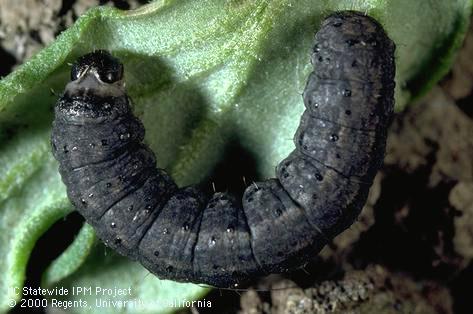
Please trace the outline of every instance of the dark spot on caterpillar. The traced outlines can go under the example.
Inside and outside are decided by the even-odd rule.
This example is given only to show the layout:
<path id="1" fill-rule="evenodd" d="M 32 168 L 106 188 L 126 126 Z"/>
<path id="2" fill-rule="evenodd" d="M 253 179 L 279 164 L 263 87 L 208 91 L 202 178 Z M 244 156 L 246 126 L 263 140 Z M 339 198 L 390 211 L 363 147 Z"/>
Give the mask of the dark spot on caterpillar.
<path id="1" fill-rule="evenodd" d="M 258 276 L 290 270 L 302 266 L 331 239 L 353 223 L 365 202 L 369 188 L 382 161 L 386 142 L 386 131 L 393 109 L 394 75 L 394 46 L 378 23 L 371 18 L 360 13 L 349 11 L 335 13 L 327 18 L 316 35 L 311 57 L 316 69 L 309 76 L 303 97 L 306 108 L 294 139 L 296 149 L 276 167 L 277 178 L 251 184 L 245 189 L 241 203 L 227 193 L 216 193 L 210 197 L 195 187 L 178 187 L 164 169 L 156 169 L 154 153 L 143 143 L 144 130 L 140 121 L 133 115 L 125 89 L 122 64 L 108 52 L 100 50 L 80 57 L 72 68 L 70 82 L 56 105 L 51 141 L 54 155 L 60 165 L 59 170 L 72 202 L 105 243 L 120 253 L 140 262 L 159 278 L 207 284 L 222 287 L 236 287 Z"/>
<path id="2" fill-rule="evenodd" d="M 359 43 L 359 40 L 355 39 L 349 39 L 345 42 L 350 46 L 353 46 Z"/>

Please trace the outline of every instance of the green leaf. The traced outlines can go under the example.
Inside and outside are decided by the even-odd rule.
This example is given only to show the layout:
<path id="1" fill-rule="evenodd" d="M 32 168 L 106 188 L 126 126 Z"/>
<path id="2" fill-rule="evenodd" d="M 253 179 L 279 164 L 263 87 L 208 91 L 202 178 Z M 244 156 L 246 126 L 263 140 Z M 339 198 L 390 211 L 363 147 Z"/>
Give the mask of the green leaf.
<path id="1" fill-rule="evenodd" d="M 64 251 L 62 255 L 55 260 L 48 268 L 43 275 L 41 286 L 46 287 L 52 287 L 60 281 L 68 277 L 72 273 L 74 272 L 84 263 L 93 247 L 96 237 L 92 227 L 88 224 L 84 224 L 79 233 L 72 244 Z"/>
<path id="2" fill-rule="evenodd" d="M 89 11 L 53 43 L 0 82 L 0 222 L 2 230 L 0 240 L 0 312 L 8 311 L 8 300 L 20 298 L 10 288 L 22 287 L 29 255 L 37 239 L 56 221 L 72 210 L 49 149 L 49 135 L 52 118 L 52 107 L 57 98 L 50 91 L 60 92 L 68 80 L 69 64 L 82 54 L 100 48 L 110 50 L 124 62 L 128 91 L 134 102 L 134 110 L 142 119 L 147 130 L 146 141 L 157 154 L 158 166 L 167 168 L 180 185 L 200 182 L 209 174 L 230 144 L 236 145 L 254 159 L 259 178 L 274 176 L 274 167 L 293 147 L 292 137 L 303 109 L 301 94 L 310 70 L 309 54 L 313 41 L 313 35 L 324 16 L 335 10 L 353 9 L 366 12 L 379 20 L 396 44 L 396 100 L 398 110 L 423 93 L 447 72 L 468 26 L 472 2 L 468 0 L 395 1 L 377 0 L 278 0 L 268 1 L 227 0 L 199 0 L 191 1 L 156 1 L 137 10 L 127 12 L 101 7 Z M 136 296 L 148 300 L 157 298 L 190 299 L 202 296 L 207 290 L 195 286 L 161 281 L 150 275 L 138 264 L 112 254 L 105 255 L 102 244 L 93 245 L 93 230 L 85 226 L 74 242 L 44 274 L 43 281 L 44 286 L 64 286 L 87 285 L 133 287 Z M 154 313 L 171 309 L 157 306 L 148 310 Z M 127 307 L 123 312 L 142 312 Z M 82 308 L 73 308 L 73 312 L 84 312 Z M 223 191 L 226 186 L 216 186 Z"/>

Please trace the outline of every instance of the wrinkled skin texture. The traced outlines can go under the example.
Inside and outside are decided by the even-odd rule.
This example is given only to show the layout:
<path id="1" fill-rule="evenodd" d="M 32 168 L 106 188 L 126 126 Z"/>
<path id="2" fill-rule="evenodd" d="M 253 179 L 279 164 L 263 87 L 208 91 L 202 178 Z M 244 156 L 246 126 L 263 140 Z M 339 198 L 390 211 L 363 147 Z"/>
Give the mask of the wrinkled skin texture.
<path id="1" fill-rule="evenodd" d="M 236 288 L 258 276 L 297 268 L 322 249 L 329 240 L 351 225 L 365 203 L 369 188 L 384 156 L 387 129 L 393 109 L 394 73 L 394 46 L 377 22 L 357 12 L 340 12 L 327 18 L 316 35 L 312 58 L 315 70 L 309 77 L 303 98 L 306 108 L 295 136 L 296 149 L 277 166 L 276 178 L 253 184 L 246 189 L 241 202 L 226 193 L 217 193 L 209 197 L 194 187 L 179 188 L 164 170 L 156 168 L 154 154 L 143 142 L 144 128 L 133 114 L 124 88 L 121 63 L 107 52 L 97 51 L 80 58 L 72 69 L 72 81 L 56 105 L 52 136 L 53 153 L 60 165 L 59 169 L 72 203 L 93 227 L 102 240 L 120 253 L 140 262 L 159 278 Z"/>

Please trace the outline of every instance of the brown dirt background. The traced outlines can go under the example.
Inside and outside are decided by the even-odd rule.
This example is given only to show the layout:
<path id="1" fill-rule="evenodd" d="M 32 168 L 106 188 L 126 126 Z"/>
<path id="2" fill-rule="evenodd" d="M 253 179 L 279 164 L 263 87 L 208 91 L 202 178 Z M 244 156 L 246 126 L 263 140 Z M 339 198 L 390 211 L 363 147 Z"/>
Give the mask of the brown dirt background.
<path id="1" fill-rule="evenodd" d="M 246 291 L 215 290 L 205 298 L 213 303 L 212 309 L 189 309 L 193 313 L 374 313 L 473 313 L 473 26 L 469 33 L 450 73 L 422 99 L 396 116 L 390 129 L 385 162 L 370 192 L 369 200 L 357 222 L 348 230 L 339 236 L 317 257 L 302 269 L 289 274 L 271 276 L 262 280 Z M 147 2 L 143 0 L 30 0 L 27 7 L 22 0 L 0 0 L 0 76 L 5 76 L 40 49 L 54 40 L 55 36 L 72 24 L 86 9 L 98 5 L 110 5 L 123 9 L 133 9 Z"/>

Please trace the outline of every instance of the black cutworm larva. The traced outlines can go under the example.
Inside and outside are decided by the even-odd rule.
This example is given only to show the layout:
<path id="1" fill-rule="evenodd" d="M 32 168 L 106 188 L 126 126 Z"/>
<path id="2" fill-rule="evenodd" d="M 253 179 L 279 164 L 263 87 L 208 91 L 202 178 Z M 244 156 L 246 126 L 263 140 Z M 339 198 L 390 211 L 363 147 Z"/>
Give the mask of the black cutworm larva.
<path id="1" fill-rule="evenodd" d="M 140 121 L 133 115 L 123 82 L 123 65 L 107 51 L 99 50 L 80 57 L 73 66 L 70 81 L 56 105 L 52 134 L 52 148 L 71 202 L 93 227 L 104 242 L 120 253 L 140 262 L 160 278 L 188 282 L 203 283 L 220 287 L 235 287 L 251 278 L 271 273 L 287 271 L 302 266 L 330 240 L 353 223 L 365 202 L 374 177 L 383 160 L 388 125 L 393 111 L 394 73 L 394 44 L 375 20 L 360 13 L 349 11 L 334 13 L 325 20 L 316 36 L 311 58 L 315 69 L 310 75 L 303 96 L 306 109 L 294 138 L 296 149 L 276 167 L 277 178 L 251 184 L 244 192 L 241 204 L 224 192 L 208 197 L 193 186 L 178 187 L 164 170 L 156 168 L 154 153 L 143 143 L 144 129 Z"/>

